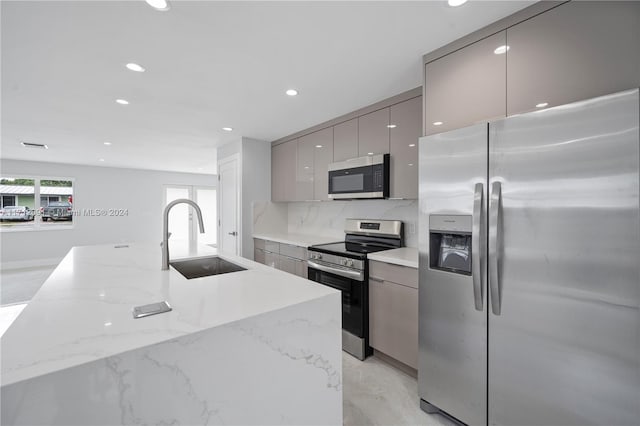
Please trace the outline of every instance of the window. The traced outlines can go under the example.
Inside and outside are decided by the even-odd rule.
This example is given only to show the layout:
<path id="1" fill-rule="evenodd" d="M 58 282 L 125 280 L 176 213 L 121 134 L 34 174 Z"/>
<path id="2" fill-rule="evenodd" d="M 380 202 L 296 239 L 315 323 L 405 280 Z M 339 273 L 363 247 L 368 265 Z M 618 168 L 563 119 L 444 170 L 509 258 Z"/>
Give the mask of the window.
<path id="1" fill-rule="evenodd" d="M 2 204 L 0 211 L 0 231 L 32 230 L 61 229 L 72 227 L 74 214 L 73 205 L 73 179 L 23 177 L 0 177 L 0 193 Z"/>

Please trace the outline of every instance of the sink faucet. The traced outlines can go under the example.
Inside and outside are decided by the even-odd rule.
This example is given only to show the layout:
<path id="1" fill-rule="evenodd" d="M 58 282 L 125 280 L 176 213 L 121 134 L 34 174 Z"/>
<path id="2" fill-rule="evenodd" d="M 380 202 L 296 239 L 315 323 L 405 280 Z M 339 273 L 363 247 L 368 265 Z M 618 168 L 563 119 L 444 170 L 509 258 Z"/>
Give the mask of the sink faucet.
<path id="1" fill-rule="evenodd" d="M 178 199 L 171 202 L 165 207 L 163 215 L 163 240 L 161 244 L 162 248 L 162 270 L 169 270 L 169 253 L 168 240 L 171 234 L 168 230 L 168 218 L 170 209 L 178 204 L 185 203 L 191 205 L 196 212 L 198 218 L 200 233 L 204 233 L 204 227 L 201 209 L 196 203 L 188 199 Z"/>

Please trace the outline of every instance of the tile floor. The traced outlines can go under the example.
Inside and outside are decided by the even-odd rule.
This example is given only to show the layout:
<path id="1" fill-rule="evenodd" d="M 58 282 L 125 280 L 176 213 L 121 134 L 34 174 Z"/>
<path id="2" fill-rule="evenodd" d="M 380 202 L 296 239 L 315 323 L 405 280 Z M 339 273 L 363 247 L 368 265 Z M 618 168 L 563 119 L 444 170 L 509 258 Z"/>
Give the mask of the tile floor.
<path id="1" fill-rule="evenodd" d="M 3 270 L 0 274 L 1 283 L 0 290 L 0 305 L 11 305 L 19 303 L 24 303 L 28 301 L 33 297 L 55 268 L 55 266 L 48 266 L 44 267 L 19 269 Z"/>
<path id="2" fill-rule="evenodd" d="M 343 352 L 343 388 L 344 426 L 382 425 L 386 426 L 415 425 L 438 426 L 456 426 L 451 421 L 439 415 L 430 415 L 420 410 L 417 392 L 417 380 L 375 357 L 370 357 L 363 362 Z M 0 306 L 0 337 L 26 305 L 26 303 L 16 303 L 28 301 L 37 291 L 52 271 L 52 268 L 37 268 L 2 272 L 2 302 L 13 301 L 10 305 Z"/>

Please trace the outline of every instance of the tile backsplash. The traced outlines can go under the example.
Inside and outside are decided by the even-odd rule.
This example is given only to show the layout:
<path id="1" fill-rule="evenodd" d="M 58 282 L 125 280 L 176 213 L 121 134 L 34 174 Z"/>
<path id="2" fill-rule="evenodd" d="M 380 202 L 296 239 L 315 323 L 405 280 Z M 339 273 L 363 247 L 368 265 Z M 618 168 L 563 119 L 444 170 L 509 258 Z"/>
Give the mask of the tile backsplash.
<path id="1" fill-rule="evenodd" d="M 274 203 L 268 202 L 256 202 L 253 207 L 254 227 L 253 233 L 290 233 L 312 235 L 334 236 L 339 239 L 344 238 L 344 222 L 346 218 L 369 219 L 381 219 L 400 220 L 404 222 L 405 243 L 406 247 L 417 247 L 418 243 L 417 227 L 418 221 L 418 200 L 354 200 L 348 201 Z"/>

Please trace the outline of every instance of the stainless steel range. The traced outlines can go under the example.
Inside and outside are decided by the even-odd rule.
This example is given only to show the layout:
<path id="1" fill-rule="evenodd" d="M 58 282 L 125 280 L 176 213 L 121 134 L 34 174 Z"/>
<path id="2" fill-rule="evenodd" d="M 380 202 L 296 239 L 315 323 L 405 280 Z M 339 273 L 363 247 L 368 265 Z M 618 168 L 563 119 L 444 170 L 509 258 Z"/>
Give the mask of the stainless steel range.
<path id="1" fill-rule="evenodd" d="M 403 222 L 392 220 L 347 219 L 345 225 L 345 242 L 316 245 L 308 248 L 308 279 L 342 291 L 343 350 L 362 360 L 373 352 L 369 344 L 368 285 L 368 270 L 367 253 L 371 253 L 400 247 L 404 245 Z"/>

